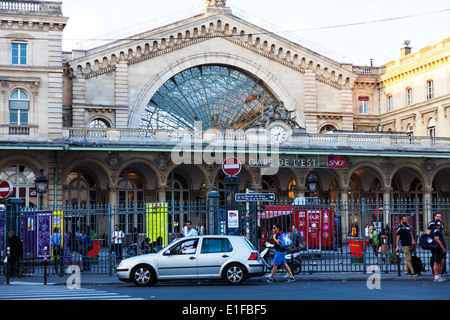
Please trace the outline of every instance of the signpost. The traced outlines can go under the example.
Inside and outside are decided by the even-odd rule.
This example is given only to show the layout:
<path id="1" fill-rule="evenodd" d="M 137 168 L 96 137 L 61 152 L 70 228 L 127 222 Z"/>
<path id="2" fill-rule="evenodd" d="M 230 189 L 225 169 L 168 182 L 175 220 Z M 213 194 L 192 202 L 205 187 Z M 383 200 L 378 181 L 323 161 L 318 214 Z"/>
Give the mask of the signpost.
<path id="1" fill-rule="evenodd" d="M 235 201 L 238 202 L 257 202 L 261 201 L 264 202 L 271 202 L 275 201 L 275 194 L 273 193 L 259 193 L 261 194 L 255 193 L 246 193 L 244 194 L 240 193 L 242 194 L 236 194 L 235 197 Z"/>
<path id="2" fill-rule="evenodd" d="M 11 196 L 11 195 L 13 191 L 13 186 L 11 182 L 7 181 L 4 181 L 0 183 L 0 199 L 5 199 Z"/>
<path id="3" fill-rule="evenodd" d="M 236 176 L 241 172 L 242 168 L 242 164 L 240 160 L 236 158 L 232 157 L 226 159 L 225 160 L 222 165 L 222 169 L 224 173 L 228 176 Z"/>

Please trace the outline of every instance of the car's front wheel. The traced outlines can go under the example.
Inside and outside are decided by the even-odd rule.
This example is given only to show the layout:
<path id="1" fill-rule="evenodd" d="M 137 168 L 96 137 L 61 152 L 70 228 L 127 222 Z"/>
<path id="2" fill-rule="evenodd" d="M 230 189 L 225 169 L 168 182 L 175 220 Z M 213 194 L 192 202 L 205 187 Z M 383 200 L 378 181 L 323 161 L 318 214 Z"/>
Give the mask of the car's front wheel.
<path id="1" fill-rule="evenodd" d="M 246 280 L 247 276 L 247 270 L 242 265 L 238 264 L 232 264 L 228 266 L 227 266 L 224 271 L 224 277 L 227 283 L 233 285 L 239 285 L 243 283 Z"/>
<path id="2" fill-rule="evenodd" d="M 156 278 L 156 274 L 152 267 L 143 264 L 137 266 L 132 269 L 131 275 L 131 279 L 134 284 L 138 286 L 149 286 L 155 284 L 157 279 Z"/>

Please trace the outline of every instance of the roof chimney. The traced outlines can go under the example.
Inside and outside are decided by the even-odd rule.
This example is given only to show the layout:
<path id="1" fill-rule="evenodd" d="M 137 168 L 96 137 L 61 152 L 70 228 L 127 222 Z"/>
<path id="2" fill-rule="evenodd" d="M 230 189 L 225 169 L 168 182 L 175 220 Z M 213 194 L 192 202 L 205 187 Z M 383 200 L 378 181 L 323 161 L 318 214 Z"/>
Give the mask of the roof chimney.
<path id="1" fill-rule="evenodd" d="M 401 56 L 402 58 L 410 54 L 411 54 L 412 50 L 413 49 L 409 46 L 411 42 L 410 40 L 404 40 L 403 45 L 403 47 L 401 49 Z"/>

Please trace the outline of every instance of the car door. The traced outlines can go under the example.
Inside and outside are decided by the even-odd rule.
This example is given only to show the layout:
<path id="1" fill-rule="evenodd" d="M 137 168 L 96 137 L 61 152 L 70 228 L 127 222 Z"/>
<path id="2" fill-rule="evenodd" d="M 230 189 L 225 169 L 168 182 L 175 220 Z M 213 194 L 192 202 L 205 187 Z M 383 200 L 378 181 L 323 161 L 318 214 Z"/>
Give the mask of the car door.
<path id="1" fill-rule="evenodd" d="M 164 250 L 159 259 L 158 264 L 158 268 L 159 278 L 164 279 L 192 279 L 197 277 L 197 263 L 199 238 L 192 237 L 177 243 Z"/>
<path id="2" fill-rule="evenodd" d="M 229 239 L 225 237 L 203 237 L 202 243 L 198 257 L 197 268 L 198 266 L 198 276 L 202 278 L 217 278 L 221 276 L 220 274 L 222 266 L 231 259 L 235 254 L 235 250 L 232 245 Z"/>

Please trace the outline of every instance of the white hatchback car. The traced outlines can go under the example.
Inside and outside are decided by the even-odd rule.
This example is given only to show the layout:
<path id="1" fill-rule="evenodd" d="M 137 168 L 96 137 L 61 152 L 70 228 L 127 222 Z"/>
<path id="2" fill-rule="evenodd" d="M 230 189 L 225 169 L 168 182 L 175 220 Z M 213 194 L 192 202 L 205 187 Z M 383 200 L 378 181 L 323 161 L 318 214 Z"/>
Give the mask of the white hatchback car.
<path id="1" fill-rule="evenodd" d="M 228 284 L 237 285 L 252 277 L 264 275 L 264 266 L 260 259 L 259 253 L 247 238 L 240 236 L 199 236 L 184 238 L 172 243 L 155 253 L 137 256 L 123 260 L 116 269 L 116 274 L 121 281 L 134 283 L 138 286 L 147 286 L 152 285 L 159 281 L 166 280 L 197 279 L 224 279 Z"/>

